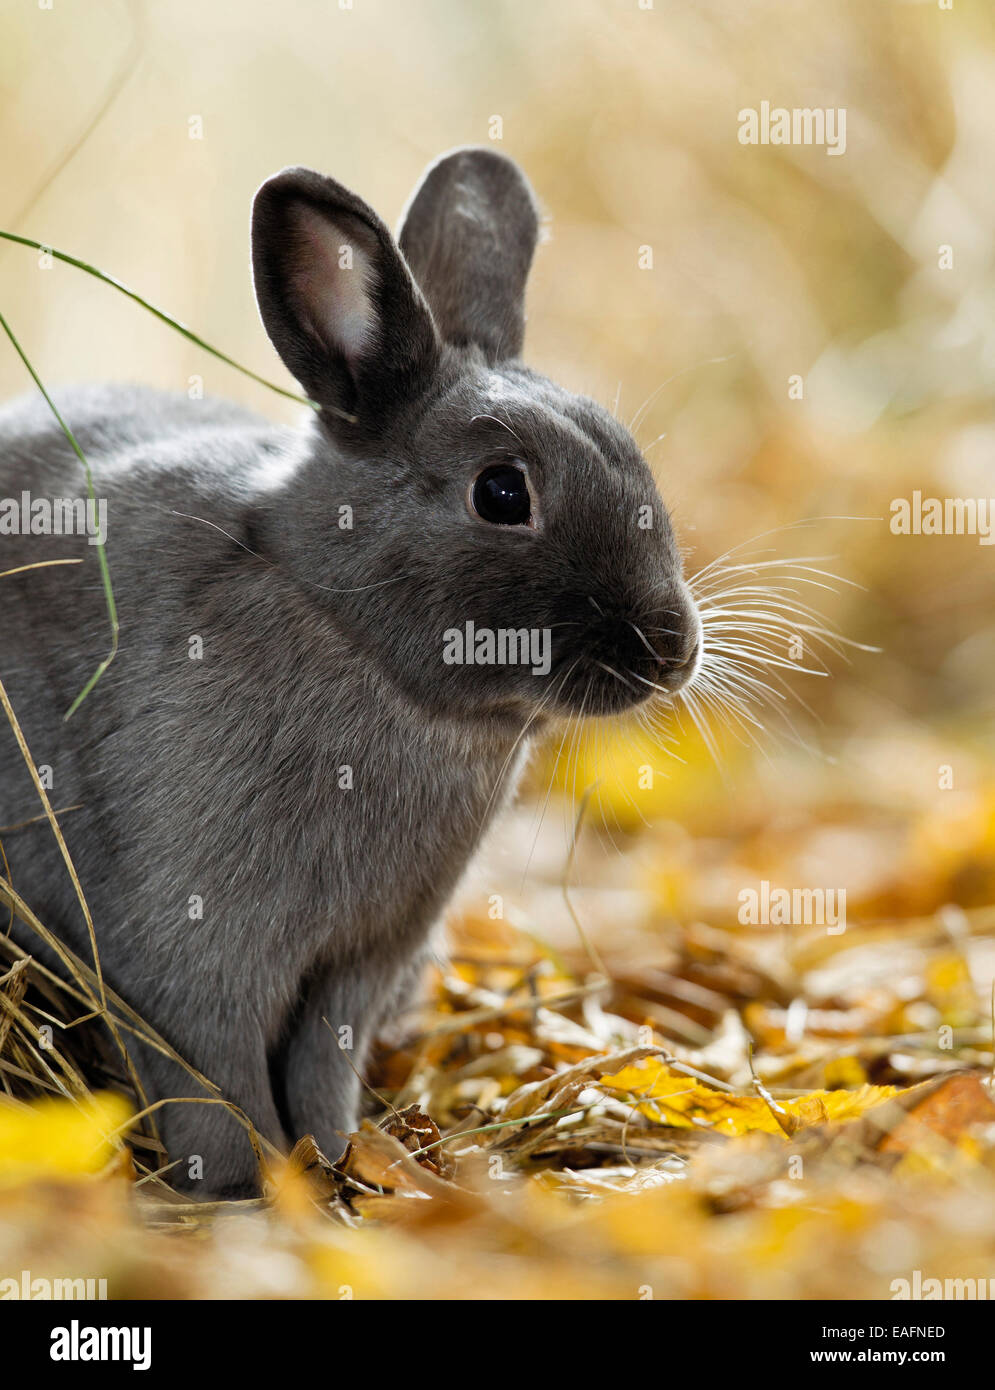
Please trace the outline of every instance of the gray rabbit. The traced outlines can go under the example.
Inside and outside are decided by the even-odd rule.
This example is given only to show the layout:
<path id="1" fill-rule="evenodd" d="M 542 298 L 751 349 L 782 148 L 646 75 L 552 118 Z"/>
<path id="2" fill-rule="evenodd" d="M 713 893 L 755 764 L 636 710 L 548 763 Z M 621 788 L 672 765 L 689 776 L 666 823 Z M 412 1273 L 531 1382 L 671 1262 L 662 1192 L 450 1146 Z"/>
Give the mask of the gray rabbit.
<path id="1" fill-rule="evenodd" d="M 0 571 L 46 559 L 82 555 L 84 565 L 35 569 L 0 581 L 0 668 L 37 764 L 49 768 L 66 840 L 88 897 L 107 981 L 283 1150 L 308 1131 L 333 1158 L 357 1121 L 364 1059 L 379 1024 L 413 999 L 428 937 L 493 815 L 512 792 L 527 745 L 553 720 L 618 712 L 686 682 L 700 657 L 700 627 L 668 516 L 636 443 L 611 414 L 522 366 L 525 285 L 539 230 L 534 196 L 516 164 L 489 149 L 457 149 L 430 167 L 410 203 L 397 241 L 362 199 L 310 169 L 287 169 L 262 185 L 253 204 L 252 254 L 259 313 L 280 357 L 317 406 L 300 431 L 275 426 L 236 407 L 128 386 L 73 389 L 55 398 L 90 461 L 108 516 L 107 550 L 122 627 L 118 658 L 69 722 L 62 717 L 108 647 L 107 619 L 94 550 L 82 536 L 0 534 Z M 178 1187 L 231 1196 L 257 1190 L 257 1165 L 244 1130 L 222 1106 L 166 1104 L 157 1116 Z M 42 400 L 31 396 L 0 411 L 0 497 L 81 497 L 81 467 Z M 49 826 L 35 823 L 3 836 L 14 885 L 44 922 L 90 960 L 83 918 Z M 37 796 L 5 721 L 0 719 L 0 825 L 38 816 Z M 138 1050 L 135 1058 L 150 1099 L 197 1094 L 191 1077 L 157 1052 Z M 50 965 L 56 963 L 25 928 L 17 939 Z M 548 640 L 548 661 L 537 661 L 525 637 Z"/>

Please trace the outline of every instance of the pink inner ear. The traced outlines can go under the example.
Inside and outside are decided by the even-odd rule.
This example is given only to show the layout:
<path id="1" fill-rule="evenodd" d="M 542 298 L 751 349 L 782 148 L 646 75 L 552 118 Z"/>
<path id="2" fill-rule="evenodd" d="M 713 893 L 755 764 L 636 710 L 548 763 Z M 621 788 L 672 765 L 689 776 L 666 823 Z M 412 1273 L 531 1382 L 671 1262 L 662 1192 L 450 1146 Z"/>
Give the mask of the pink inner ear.
<path id="1" fill-rule="evenodd" d="M 372 279 L 372 265 L 368 255 L 355 239 L 328 217 L 307 206 L 299 212 L 298 226 L 300 238 L 295 271 L 296 288 L 313 329 L 321 339 L 350 363 L 357 361 L 368 346 L 374 329 L 374 309 L 368 289 Z"/>

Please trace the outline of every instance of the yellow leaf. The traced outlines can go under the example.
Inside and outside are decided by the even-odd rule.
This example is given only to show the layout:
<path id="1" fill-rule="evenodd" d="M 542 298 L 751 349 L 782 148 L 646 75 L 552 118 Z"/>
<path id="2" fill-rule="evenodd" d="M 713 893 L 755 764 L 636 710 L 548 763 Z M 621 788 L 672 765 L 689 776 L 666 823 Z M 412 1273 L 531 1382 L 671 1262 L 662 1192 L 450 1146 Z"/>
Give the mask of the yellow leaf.
<path id="1" fill-rule="evenodd" d="M 897 1088 L 865 1085 L 856 1090 L 817 1091 L 806 1096 L 774 1101 L 779 1115 L 774 1114 L 769 1103 L 761 1097 L 729 1094 L 688 1077 L 668 1071 L 664 1065 L 650 1062 L 632 1065 L 614 1076 L 603 1078 L 601 1084 L 613 1090 L 627 1092 L 646 1116 L 666 1125 L 681 1128 L 706 1127 L 728 1135 L 738 1135 L 754 1130 L 783 1134 L 804 1126 L 858 1119 L 870 1107 L 894 1095 Z"/>
<path id="2" fill-rule="evenodd" d="M 0 1096 L 0 1183 L 6 1185 L 41 1178 L 73 1176 L 99 1171 L 113 1155 L 114 1147 L 108 1136 L 128 1120 L 132 1108 L 124 1098 L 108 1091 L 79 1102 L 58 1098 L 44 1099 L 26 1105 Z"/>
<path id="3" fill-rule="evenodd" d="M 864 1066 L 858 1058 L 852 1055 L 845 1055 L 826 1062 L 823 1071 L 825 1081 L 828 1087 L 834 1090 L 849 1087 L 859 1087 L 866 1083 L 867 1075 Z"/>

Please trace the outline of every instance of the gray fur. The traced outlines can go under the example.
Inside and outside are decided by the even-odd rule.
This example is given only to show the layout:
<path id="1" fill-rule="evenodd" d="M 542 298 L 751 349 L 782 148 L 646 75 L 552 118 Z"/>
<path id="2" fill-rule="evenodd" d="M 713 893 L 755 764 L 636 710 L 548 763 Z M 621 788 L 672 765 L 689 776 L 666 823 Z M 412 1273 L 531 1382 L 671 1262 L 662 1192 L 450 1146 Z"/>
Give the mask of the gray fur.
<path id="1" fill-rule="evenodd" d="M 494 152 L 470 149 L 444 156 L 428 169 L 404 214 L 399 241 L 401 251 L 428 300 L 441 335 L 455 345 L 477 344 L 491 363 L 520 355 L 523 343 L 525 287 L 539 231 L 539 217 L 532 191 L 516 164 Z"/>
<path id="2" fill-rule="evenodd" d="M 186 400 L 131 386 L 76 389 L 56 396 L 109 503 L 107 550 L 122 626 L 118 659 L 69 723 L 62 716 L 107 649 L 108 629 L 95 552 L 82 538 L 0 536 L 0 568 L 76 554 L 83 565 L 35 570 L 0 582 L 0 667 L 37 763 L 54 767 L 53 805 L 83 805 L 63 818 L 64 833 L 89 899 L 107 981 L 283 1149 L 307 1131 L 333 1156 L 357 1118 L 360 1072 L 373 1034 L 390 1011 L 411 1000 L 427 937 L 514 778 L 516 740 L 547 696 L 544 716 L 617 711 L 651 694 L 650 686 L 619 683 L 595 662 L 676 687 L 692 663 L 698 632 L 667 514 L 633 439 L 609 414 L 501 355 L 522 343 L 522 284 L 535 239 L 534 202 L 515 166 L 489 151 L 461 151 L 430 170 L 401 238 L 419 284 L 381 222 L 355 195 L 307 170 L 278 174 L 257 195 L 253 251 L 261 312 L 275 344 L 322 411 L 290 431 L 222 402 Z M 79 464 L 41 400 L 31 397 L 0 410 L 0 496 L 83 496 Z M 167 1104 L 158 1117 L 181 1186 L 192 1154 L 205 1162 L 197 1192 L 244 1194 L 256 1188 L 255 1161 L 242 1129 L 218 1107 Z M 14 885 L 42 919 L 89 959 L 82 916 L 49 828 L 42 823 L 3 836 Z M 470 620 L 480 627 L 551 628 L 555 661 L 545 681 L 523 667 L 443 665 L 443 633 Z M 511 454 L 526 461 L 540 528 L 491 526 L 469 513 L 466 492 L 480 469 Z M 327 306 L 355 303 L 354 289 L 316 286 L 311 235 L 358 245 L 366 268 L 369 324 L 339 326 Z M 37 797 L 6 724 L 0 727 L 0 825 L 38 815 Z M 188 1077 L 154 1053 L 136 1056 L 151 1098 L 196 1094 Z M 450 203 L 469 183 L 505 284 L 480 269 L 481 248 Z M 632 623 L 652 631 L 653 654 L 633 638 Z M 640 530 L 636 512 L 648 504 L 656 525 Z M 339 528 L 341 505 L 353 507 L 354 529 Z M 191 896 L 203 899 L 203 920 L 189 919 Z M 191 637 L 203 638 L 203 660 L 189 658 Z M 54 964 L 24 928 L 21 942 Z M 457 249 L 438 250 L 455 224 Z M 337 1042 L 351 1028 L 349 1061 Z"/>

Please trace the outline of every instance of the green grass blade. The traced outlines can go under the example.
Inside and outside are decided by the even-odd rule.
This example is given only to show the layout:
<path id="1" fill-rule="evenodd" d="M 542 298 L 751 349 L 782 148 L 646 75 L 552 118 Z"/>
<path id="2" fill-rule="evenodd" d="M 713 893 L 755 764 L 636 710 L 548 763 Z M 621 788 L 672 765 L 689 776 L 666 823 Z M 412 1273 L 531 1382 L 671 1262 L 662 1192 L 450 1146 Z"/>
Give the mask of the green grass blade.
<path id="1" fill-rule="evenodd" d="M 110 651 L 72 703 L 64 718 L 68 720 L 95 686 L 116 655 L 119 639 L 119 624 L 103 537 L 99 537 L 96 547 L 112 635 L 112 642 Z M 0 312 L 0 323 L 74 451 L 82 463 L 86 477 L 89 500 L 96 509 L 96 501 L 92 473 L 87 459 L 73 433 L 64 420 L 4 316 Z"/>
<path id="2" fill-rule="evenodd" d="M 149 301 L 126 285 L 92 265 L 38 241 L 0 229 L 0 238 L 44 252 L 65 263 L 83 271 L 120 292 L 200 348 L 259 384 L 284 397 L 317 410 L 325 409 L 350 422 L 355 422 L 355 417 L 331 407 L 324 407 L 307 397 L 282 387 L 259 375 L 208 343 L 186 325 Z"/>

